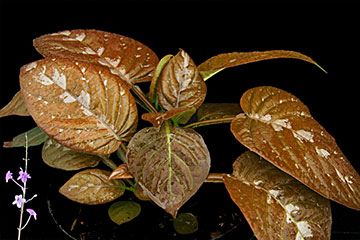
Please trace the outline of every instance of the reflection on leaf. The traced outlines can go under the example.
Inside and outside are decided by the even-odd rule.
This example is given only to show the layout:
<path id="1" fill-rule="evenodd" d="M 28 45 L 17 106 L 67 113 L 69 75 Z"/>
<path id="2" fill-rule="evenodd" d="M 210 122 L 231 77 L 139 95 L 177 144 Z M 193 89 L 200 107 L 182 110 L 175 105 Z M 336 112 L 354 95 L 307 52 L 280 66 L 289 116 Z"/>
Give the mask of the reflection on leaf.
<path id="1" fill-rule="evenodd" d="M 76 174 L 71 178 L 60 188 L 59 192 L 71 200 L 79 203 L 91 205 L 103 204 L 114 200 L 122 196 L 125 190 L 125 184 L 120 180 L 109 180 L 110 172 L 105 171 L 100 169 L 87 169 L 89 170 L 84 170 Z"/>
<path id="2" fill-rule="evenodd" d="M 308 108 L 297 98 L 289 93 L 279 89 L 271 87 L 256 87 L 245 92 L 240 101 L 241 106 L 244 112 L 238 115 L 233 121 L 231 125 L 231 130 L 238 141 L 270 162 L 285 172 L 296 178 L 304 184 L 325 197 L 340 203 L 348 207 L 360 210 L 360 176 L 352 166 L 337 145 L 334 139 L 311 115 Z"/>
<path id="3" fill-rule="evenodd" d="M 111 72 L 119 77 L 130 86 L 135 83 L 140 82 L 151 81 L 153 71 L 158 62 L 156 54 L 143 44 L 133 39 L 121 35 L 95 30 L 73 30 L 71 31 L 64 31 L 56 33 L 44 35 L 34 40 L 34 45 L 38 52 L 47 58 L 59 57 L 82 61 L 97 65 L 107 67 Z"/>
<path id="4" fill-rule="evenodd" d="M 110 73 L 108 69 L 87 63 L 57 58 L 59 59 L 45 59 L 26 65 L 21 68 L 20 78 L 21 90 L 23 94 L 26 107 L 39 127 L 50 137 L 59 143 L 74 150 L 100 155 L 106 155 L 116 151 L 122 141 L 127 141 L 136 130 L 137 120 L 137 111 L 134 99 L 125 84 L 118 80 L 118 77 Z"/>
<path id="5" fill-rule="evenodd" d="M 224 183 L 232 199 L 237 205 L 243 213 L 250 225 L 256 236 L 260 240 L 277 239 L 281 240 L 306 239 L 313 239 L 326 240 L 330 239 L 331 227 L 331 210 L 329 201 L 306 187 L 296 180 L 262 159 L 254 153 L 247 151 L 236 160 L 233 165 L 233 174 L 224 176 Z"/>
<path id="6" fill-rule="evenodd" d="M 181 50 L 178 54 L 169 61 L 159 76 L 157 84 L 157 94 L 160 105 L 164 110 L 169 110 L 181 107 L 192 107 L 197 108 L 201 105 L 205 98 L 207 89 L 206 85 L 193 61 L 185 51 Z"/>

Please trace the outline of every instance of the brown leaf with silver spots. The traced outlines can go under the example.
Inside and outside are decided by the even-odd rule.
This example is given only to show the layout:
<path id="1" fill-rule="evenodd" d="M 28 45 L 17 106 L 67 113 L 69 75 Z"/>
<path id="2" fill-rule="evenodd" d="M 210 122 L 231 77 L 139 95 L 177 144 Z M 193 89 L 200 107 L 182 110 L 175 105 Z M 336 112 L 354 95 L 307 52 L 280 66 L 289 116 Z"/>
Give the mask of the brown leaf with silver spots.
<path id="1" fill-rule="evenodd" d="M 34 48 L 45 57 L 58 57 L 74 59 L 108 67 L 112 73 L 118 76 L 130 85 L 134 83 L 141 82 L 151 81 L 152 77 L 152 73 L 158 62 L 156 54 L 145 45 L 133 39 L 121 35 L 95 30 L 74 30 L 70 31 L 64 31 L 56 33 L 44 35 L 34 40 Z"/>
<path id="2" fill-rule="evenodd" d="M 240 104 L 244 112 L 236 116 L 231 125 L 231 130 L 237 140 L 251 150 L 255 152 L 282 170 L 294 177 L 313 190 L 325 197 L 342 204 L 350 208 L 360 210 L 360 177 L 337 145 L 334 139 L 311 115 L 308 108 L 296 97 L 282 90 L 272 87 L 258 87 L 246 91 L 240 100 Z"/>
<path id="3" fill-rule="evenodd" d="M 84 204 L 93 205 L 102 204 L 110 202 L 122 196 L 125 190 L 125 183 L 121 180 L 109 180 L 110 172 L 105 171 L 100 169 L 87 169 L 89 170 L 84 170 L 76 174 L 71 178 L 60 188 L 59 192 L 71 200 L 80 203 Z"/>
<path id="4" fill-rule="evenodd" d="M 42 159 L 47 165 L 51 167 L 69 171 L 72 170 L 78 170 L 84 168 L 97 166 L 100 161 L 101 161 L 101 157 L 98 156 L 74 151 L 61 145 L 50 139 L 48 139 L 44 144 L 42 150 Z"/>
<path id="5" fill-rule="evenodd" d="M 233 174 L 224 176 L 224 183 L 232 199 L 241 210 L 258 240 L 308 240 L 312 239 L 317 240 L 326 240 L 330 239 L 332 218 L 330 205 L 329 201 L 311 190 L 290 176 L 275 167 L 252 152 L 248 151 L 240 156 L 233 164 Z"/>
<path id="6" fill-rule="evenodd" d="M 193 61 L 185 51 L 180 50 L 180 52 L 169 61 L 163 69 L 157 81 L 157 94 L 160 105 L 164 110 L 169 110 L 181 107 L 189 107 L 198 108 L 203 102 L 205 98 L 207 90 L 206 85 Z"/>
<path id="7" fill-rule="evenodd" d="M 192 129 L 186 129 L 172 126 L 166 121 L 158 131 L 153 127 L 145 128 L 136 133 L 129 143 L 127 153 L 127 162 L 129 170 L 146 193 L 157 205 L 164 209 L 174 217 L 176 217 L 178 209 L 192 196 L 196 193 L 208 175 L 210 166 L 210 156 L 205 143 L 201 136 Z"/>
<path id="8" fill-rule="evenodd" d="M 245 52 L 237 52 L 220 54 L 216 56 L 212 57 L 204 62 L 198 66 L 198 68 L 204 80 L 206 80 L 217 73 L 224 69 L 250 63 L 266 60 L 282 58 L 286 58 L 297 59 L 305 61 L 311 63 L 315 65 L 325 72 L 327 72 L 319 66 L 314 60 L 307 56 L 301 53 L 293 51 L 279 50 L 273 50 L 269 51 L 265 51 Z"/>
<path id="9" fill-rule="evenodd" d="M 121 81 L 106 68 L 83 62 L 78 62 L 67 59 L 56 58 L 40 60 L 21 67 L 20 79 L 21 89 L 27 109 L 39 127 L 50 137 L 62 145 L 74 150 L 99 155 L 106 155 L 116 151 L 122 141 L 128 141 L 136 130 L 137 120 L 137 110 L 135 102 L 126 85 Z"/>

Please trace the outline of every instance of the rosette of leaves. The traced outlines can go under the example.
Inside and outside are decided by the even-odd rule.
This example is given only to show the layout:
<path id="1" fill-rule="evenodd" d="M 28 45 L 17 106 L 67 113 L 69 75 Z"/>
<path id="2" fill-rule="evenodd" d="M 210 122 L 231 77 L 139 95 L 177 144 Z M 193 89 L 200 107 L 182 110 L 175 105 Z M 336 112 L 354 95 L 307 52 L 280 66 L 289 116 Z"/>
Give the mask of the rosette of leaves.
<path id="1" fill-rule="evenodd" d="M 42 155 L 44 162 L 50 166 L 65 170 L 76 170 L 97 166 L 99 162 L 105 163 L 113 172 L 94 168 L 78 171 L 59 191 L 71 200 L 86 204 L 100 204 L 115 200 L 121 196 L 125 189 L 133 191 L 140 200 L 151 200 L 175 218 L 179 210 L 198 190 L 204 182 L 223 182 L 231 197 L 243 213 L 258 239 L 330 239 L 331 223 L 331 212 L 328 199 L 333 200 L 350 208 L 360 210 L 360 177 L 337 145 L 333 137 L 312 117 L 308 108 L 297 98 L 288 92 L 272 87 L 259 87 L 248 90 L 241 98 L 240 103 L 204 103 L 207 91 L 206 81 L 215 74 L 227 68 L 264 60 L 280 58 L 292 58 L 309 62 L 321 68 L 313 59 L 298 52 L 280 50 L 243 53 L 239 52 L 227 53 L 212 57 L 198 66 L 183 49 L 175 55 L 167 55 L 159 61 L 156 55 L 142 43 L 120 35 L 94 30 L 71 30 L 42 36 L 34 40 L 34 47 L 46 58 L 23 66 L 20 72 L 20 90 L 8 104 L 0 110 L 0 117 L 12 115 L 31 116 L 38 126 L 27 132 L 29 145 L 34 146 L 44 143 Z M 230 130 L 238 141 L 253 152 L 245 152 L 233 163 L 233 174 L 210 173 L 210 154 L 203 137 L 194 128 L 221 123 L 231 123 Z M 110 218 L 119 225 L 136 217 L 141 209 L 139 204 L 126 201 L 121 201 L 113 204 L 109 211 Z M 153 126 L 137 130 L 138 114 L 136 103 L 149 112 L 142 115 L 142 119 L 150 122 Z M 24 134 L 19 134 L 4 147 L 18 147 L 24 145 Z M 145 94 L 136 84 L 151 81 L 149 93 Z M 114 163 L 110 154 L 115 152 L 124 163 Z"/>

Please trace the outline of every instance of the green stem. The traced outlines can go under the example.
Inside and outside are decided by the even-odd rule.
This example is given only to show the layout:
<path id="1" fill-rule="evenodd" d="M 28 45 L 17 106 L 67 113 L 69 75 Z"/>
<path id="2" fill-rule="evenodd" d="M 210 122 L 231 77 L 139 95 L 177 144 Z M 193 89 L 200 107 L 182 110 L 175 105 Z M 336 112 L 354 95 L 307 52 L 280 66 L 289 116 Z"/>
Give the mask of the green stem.
<path id="1" fill-rule="evenodd" d="M 126 146 L 122 141 L 119 147 L 116 152 L 117 157 L 124 163 L 128 162 L 127 161 L 126 156 L 127 148 Z"/>
<path id="2" fill-rule="evenodd" d="M 157 110 L 155 108 L 149 101 L 145 95 L 137 85 L 134 85 L 132 89 L 132 90 L 136 95 L 144 104 L 150 111 L 150 112 L 157 113 Z"/>
<path id="3" fill-rule="evenodd" d="M 192 123 L 185 126 L 183 127 L 186 128 L 194 128 L 203 126 L 208 125 L 217 124 L 228 123 L 232 122 L 232 121 L 235 117 L 235 116 L 233 117 L 223 118 L 215 119 L 205 120 L 197 122 Z"/>
<path id="4" fill-rule="evenodd" d="M 227 175 L 224 173 L 209 173 L 209 174 L 205 181 L 207 183 L 223 183 L 223 179 L 224 175 Z"/>
<path id="5" fill-rule="evenodd" d="M 104 156 L 99 155 L 99 157 L 101 157 L 103 163 L 107 166 L 113 170 L 115 170 L 117 167 L 117 165 L 110 159 Z"/>

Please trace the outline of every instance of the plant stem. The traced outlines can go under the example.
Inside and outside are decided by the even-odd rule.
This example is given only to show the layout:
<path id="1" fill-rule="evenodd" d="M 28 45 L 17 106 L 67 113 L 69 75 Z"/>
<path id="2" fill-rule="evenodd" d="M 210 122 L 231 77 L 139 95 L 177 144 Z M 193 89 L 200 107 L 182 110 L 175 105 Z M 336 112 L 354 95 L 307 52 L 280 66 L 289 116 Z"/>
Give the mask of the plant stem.
<path id="1" fill-rule="evenodd" d="M 116 154 L 119 159 L 124 163 L 128 162 L 127 161 L 126 156 L 127 146 L 122 142 L 121 141 L 120 147 L 117 149 Z"/>
<path id="2" fill-rule="evenodd" d="M 110 159 L 104 156 L 99 155 L 99 157 L 101 157 L 103 163 L 107 166 L 113 170 L 117 168 L 117 165 Z"/>
<path id="3" fill-rule="evenodd" d="M 225 173 L 209 173 L 208 177 L 206 178 L 205 183 L 223 183 L 223 176 L 227 174 Z M 132 181 L 129 179 L 122 179 L 126 181 Z M 130 185 L 134 185 L 132 184 L 131 184 L 128 182 Z"/>
<path id="4" fill-rule="evenodd" d="M 157 111 L 155 108 L 149 101 L 145 95 L 137 85 L 134 85 L 132 89 L 133 91 L 137 96 L 147 107 L 148 108 L 154 113 L 158 112 Z"/>
<path id="5" fill-rule="evenodd" d="M 223 173 L 209 173 L 208 177 L 206 178 L 205 183 L 223 183 L 223 176 L 227 174 Z"/>
<path id="6" fill-rule="evenodd" d="M 22 223 L 24 208 L 25 201 L 24 201 L 21 203 L 20 216 L 18 231 L 18 240 L 22 239 L 21 238 Z M 27 173 L 28 163 L 28 137 L 26 132 L 25 135 L 25 160 L 24 158 L 25 164 L 25 173 Z M 22 199 L 26 200 L 26 181 L 24 181 L 22 189 Z"/>
<path id="7" fill-rule="evenodd" d="M 192 123 L 185 126 L 183 127 L 186 128 L 194 128 L 203 126 L 208 125 L 215 124 L 228 123 L 232 122 L 232 120 L 236 117 L 234 116 L 235 117 L 221 118 L 217 119 L 205 120 L 197 122 Z"/>

